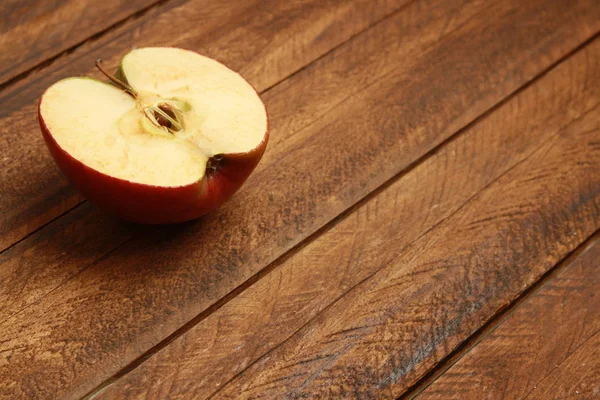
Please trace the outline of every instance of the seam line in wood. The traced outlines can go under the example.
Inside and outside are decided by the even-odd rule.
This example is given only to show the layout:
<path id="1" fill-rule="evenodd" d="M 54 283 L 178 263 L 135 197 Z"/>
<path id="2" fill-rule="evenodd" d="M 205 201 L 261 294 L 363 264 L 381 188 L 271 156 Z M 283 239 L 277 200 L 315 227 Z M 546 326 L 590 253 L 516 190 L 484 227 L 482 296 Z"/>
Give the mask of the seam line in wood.
<path id="1" fill-rule="evenodd" d="M 82 399 L 91 399 L 122 377 L 136 368 L 153 355 L 164 348 L 169 344 L 243 292 L 257 281 L 271 272 L 287 259 L 305 247 L 316 238 L 333 228 L 339 222 L 403 177 L 417 166 L 436 154 L 449 143 L 455 140 L 465 132 L 508 102 L 531 85 L 587 46 L 600 35 L 600 30 L 566 53 L 544 69 L 479 115 L 454 133 L 407 166 L 403 170 L 396 174 L 311 234 L 302 240 L 298 244 L 266 266 L 207 308 L 129 364 L 82 397 Z M 272 348 L 237 374 L 238 375 L 250 367 L 259 359 L 285 343 L 286 339 Z M 317 318 L 320 314 L 346 295 L 352 288 L 351 288 L 310 320 Z M 373 274 L 363 280 L 353 287 L 355 287 L 368 280 Z M 479 193 L 489 186 L 492 182 L 475 194 Z M 463 207 L 459 207 L 457 211 L 446 218 L 444 220 L 457 212 Z M 516 166 L 514 166 L 502 174 L 503 175 Z M 306 65 L 313 64 L 317 59 Z M 378 22 L 385 20 L 387 16 Z M 468 203 L 469 199 L 463 205 Z"/>
<path id="2" fill-rule="evenodd" d="M 83 267 L 83 268 L 48 292 L 41 297 L 29 304 L 10 314 L 4 320 L 8 320 L 23 312 L 25 310 L 39 303 L 44 299 L 49 296 L 56 291 L 67 284 L 70 280 L 80 275 L 85 271 L 97 264 L 108 258 L 111 254 L 115 252 L 124 246 L 128 243 L 134 239 L 130 238 L 107 252 L 97 259 Z M 79 205 L 75 207 L 74 208 L 78 207 Z"/>
<path id="3" fill-rule="evenodd" d="M 43 69 L 51 65 L 56 60 L 63 56 L 73 52 L 78 48 L 89 42 L 95 41 L 111 31 L 137 19 L 141 18 L 153 9 L 162 7 L 169 3 L 170 8 L 163 10 L 165 11 L 177 5 L 183 4 L 190 0 L 158 0 L 125 17 L 105 28 L 100 30 L 75 44 L 55 54 L 8 79 L 4 82 L 0 83 L 0 91 L 12 85 L 25 78 L 35 71 Z"/>
<path id="4" fill-rule="evenodd" d="M 338 49 L 347 43 L 352 41 L 357 37 L 363 34 L 375 26 L 380 24 L 400 13 L 418 0 L 411 0 L 401 6 L 390 13 L 375 21 L 362 30 L 357 32 L 313 60 L 285 77 L 284 77 L 261 91 L 261 95 L 268 92 L 282 83 L 305 70 L 312 65 Z"/>
<path id="5" fill-rule="evenodd" d="M 52 219 L 26 235 L 8 246 L 0 251 L 0 256 L 11 249 L 27 239 L 42 229 L 76 209 L 87 201 L 84 200 L 72 207 L 66 210 Z"/>
<path id="6" fill-rule="evenodd" d="M 521 305 L 527 301 L 544 287 L 546 283 L 550 281 L 571 263 L 575 261 L 593 242 L 600 240 L 600 229 L 598 229 L 582 241 L 574 250 L 567 254 L 537 280 L 524 290 L 511 302 L 499 310 L 478 329 L 461 343 L 454 350 L 438 363 L 426 374 L 398 398 L 398 400 L 410 400 L 414 399 L 448 370 L 465 356 L 473 349 L 507 320 L 512 314 L 518 310 Z"/>

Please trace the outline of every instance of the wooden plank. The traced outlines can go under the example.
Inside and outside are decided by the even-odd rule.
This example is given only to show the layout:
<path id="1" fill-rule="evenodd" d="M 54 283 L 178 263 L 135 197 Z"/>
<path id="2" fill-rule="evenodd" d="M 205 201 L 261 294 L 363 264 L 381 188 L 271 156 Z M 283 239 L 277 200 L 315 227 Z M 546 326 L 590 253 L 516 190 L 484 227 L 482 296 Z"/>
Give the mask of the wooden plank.
<path id="1" fill-rule="evenodd" d="M 101 32 L 143 10 L 153 5 L 157 0 L 115 0 L 103 1 L 81 0 L 3 0 L 0 4 L 0 80 L 0 87 L 8 81 L 66 50 L 83 42 L 92 36 Z"/>
<path id="2" fill-rule="evenodd" d="M 407 388 L 493 316 L 600 227 L 600 132 L 600 104 L 564 128 L 527 158 L 492 183 L 455 213 L 432 229 L 371 277 L 359 283 L 281 345 L 272 350 L 226 384 L 214 396 L 221 398 L 393 398 L 403 394 Z M 390 202 L 382 205 L 375 199 L 371 209 L 394 205 L 391 193 Z M 383 251 L 389 243 L 379 243 L 372 251 Z"/>
<path id="3" fill-rule="evenodd" d="M 540 289 L 530 296 L 494 330 L 486 335 L 478 344 L 420 394 L 417 399 L 480 399 L 484 398 L 557 399 L 578 398 L 591 399 L 600 395 L 600 270 L 600 239 L 596 238 L 583 252 L 559 267 L 560 272 L 544 282 Z"/>
<path id="4" fill-rule="evenodd" d="M 277 130 L 277 119 L 273 119 L 273 143 L 262 165 L 245 187 L 227 206 L 202 220 L 184 226 L 138 232 L 137 238 L 103 259 L 88 266 L 79 265 L 78 254 L 63 257 L 64 268 L 78 271 L 36 303 L 7 318 L 0 329 L 9 340 L 0 345 L 3 356 L 12 358 L 5 382 L 6 391 L 32 390 L 57 396 L 70 388 L 72 397 L 86 392 L 150 348 L 295 245 L 418 158 L 597 31 L 600 21 L 595 3 L 582 1 L 566 3 L 549 1 L 525 6 L 512 2 L 501 2 L 480 12 L 477 18 L 466 18 L 450 32 L 437 28 L 424 35 L 420 25 L 439 16 L 419 2 L 408 15 L 403 12 L 366 32 L 269 92 L 265 98 L 268 108 L 288 120 L 289 109 L 298 110 L 285 130 Z M 37 252 L 35 242 L 53 242 L 43 231 L 10 250 L 12 260 Z M 322 91 L 308 90 L 327 76 L 336 77 Z M 469 13 L 458 5 L 451 17 L 460 19 Z M 470 70 L 461 65 L 462 54 L 470 54 Z M 31 264 L 34 269 L 44 267 L 39 259 Z M 315 115 L 310 111 L 319 106 L 323 111 Z M 391 46 L 386 53 L 381 46 L 388 42 Z M 534 19 L 542 10 L 546 18 Z M 370 113 L 364 113 L 365 104 L 370 106 Z M 338 151 L 325 153 L 331 147 Z M 443 71 L 445 80 L 438 81 Z"/>
<path id="5" fill-rule="evenodd" d="M 0 319 L 10 316 L 44 296 L 78 273 L 143 231 L 160 232 L 162 228 L 139 228 L 121 223 L 100 213 L 92 206 L 85 204 L 72 212 L 68 217 L 56 222 L 41 234 L 22 243 L 0 255 L 0 315 Z M 66 184 L 47 153 L 40 135 L 35 135 L 36 145 L 16 155 L 23 157 L 16 161 L 11 157 L 6 157 L 9 168 L 0 170 L 0 179 L 7 179 L 1 196 L 6 218 L 0 221 L 9 230 L 4 238 L 6 244 L 15 239 L 11 215 L 19 215 L 19 201 L 29 211 L 32 207 L 43 213 L 34 217 L 26 210 L 22 234 L 29 232 L 45 220 L 77 204 L 81 199 Z M 276 143 L 313 121 L 319 114 L 314 110 L 326 100 L 325 93 L 312 91 L 313 95 L 298 96 L 289 103 L 280 90 L 277 100 L 271 101 L 266 97 L 273 125 L 269 149 L 264 159 L 264 165 L 273 157 L 279 157 L 291 148 L 281 146 Z M 296 35 L 297 31 L 309 21 L 316 24 L 314 29 L 306 31 L 309 37 L 339 24 L 337 18 L 346 19 L 345 28 L 336 32 L 347 35 L 363 27 L 379 14 L 373 9 L 363 7 L 361 1 L 353 4 L 362 11 L 349 11 L 347 3 L 337 10 L 318 0 L 319 6 L 304 1 L 306 16 L 298 9 L 292 16 L 287 8 L 266 7 L 262 12 L 276 15 L 287 13 L 288 17 L 299 18 L 293 24 L 290 20 L 290 35 Z M 287 45 L 291 53 L 284 63 L 286 67 L 278 75 L 268 68 L 269 78 L 258 70 L 254 80 L 267 85 L 269 79 L 288 73 L 292 65 L 290 60 L 296 60 L 297 67 L 311 55 L 317 56 L 319 51 L 324 51 L 323 42 L 333 46 L 345 38 L 331 34 L 327 40 L 323 39 L 307 52 L 296 55 L 299 45 Z M 16 137 L 6 130 L 6 135 L 0 136 L 0 140 L 5 139 L 7 147 L 26 148 L 31 145 L 22 137 Z M 332 79 L 330 85 L 337 83 L 338 94 L 327 98 L 339 101 L 351 90 L 357 90 L 358 86 L 347 86 L 344 92 L 342 81 Z M 389 12 L 393 3 L 368 2 L 375 8 Z M 298 110 L 292 124 L 288 119 L 287 104 Z M 435 37 L 425 37 L 419 42 L 424 46 L 431 44 Z M 277 40 L 285 44 L 283 27 L 281 31 L 276 32 Z M 282 53 L 277 46 L 269 45 L 272 49 L 270 53 Z M 440 27 L 439 13 L 431 16 Z M 35 121 L 26 120 L 24 130 Z M 18 171 L 23 173 L 25 179 L 18 180 Z M 232 39 L 223 34 L 224 44 Z M 354 30 L 349 30 L 348 26 L 355 26 Z M 55 208 L 43 208 L 55 204 Z M 23 197 L 31 200 L 23 202 Z M 221 44 L 217 43 L 216 52 Z"/>
<path id="6" fill-rule="evenodd" d="M 139 229 L 124 227 L 112 219 L 97 212 L 88 204 L 74 211 L 74 215 L 57 222 L 49 231 L 6 252 L 0 258 L 0 298 L 5 306 L 0 311 L 0 316 L 5 318 L 50 292 L 74 275 L 117 247 L 128 241 Z M 291 124 L 287 119 L 289 114 L 285 107 L 290 103 L 280 94 L 277 100 L 271 102 L 266 98 L 274 125 L 271 142 L 264 163 L 268 163 L 272 156 L 277 158 L 291 147 L 283 148 L 276 143 L 286 135 L 290 136 L 318 115 L 315 109 L 326 100 L 324 92 L 313 92 L 312 96 L 297 96 L 290 105 L 298 110 L 296 119 Z M 338 90 L 337 96 L 326 96 L 330 99 L 340 101 L 351 90 L 357 90 L 357 86 L 346 86 L 347 91 L 342 90 L 342 82 L 337 78 Z M 429 44 L 436 38 L 426 37 L 419 42 L 424 46 Z M 433 14 L 431 18 L 440 26 L 439 14 Z M 60 209 L 73 205 L 72 200 L 62 203 Z M 60 197 L 71 190 L 66 188 L 59 193 Z M 14 185 L 6 187 L 6 190 L 14 189 Z M 58 172 L 49 167 L 47 171 Z M 16 193 L 11 199 L 17 201 Z M 75 196 L 74 204 L 80 199 Z M 336 82 L 332 78 L 330 85 Z M 346 11 L 341 16 L 348 16 Z M 306 59 L 303 54 L 299 59 Z M 103 240 L 92 240 L 99 237 Z M 34 224 L 30 222 L 27 228 Z"/>
<path id="7" fill-rule="evenodd" d="M 332 62 L 331 58 L 270 92 L 265 97 L 273 122 L 271 141 L 263 162 L 258 168 L 257 173 L 288 153 L 335 119 L 335 115 L 319 121 L 319 126 L 303 130 L 333 107 L 396 68 L 400 78 L 427 65 L 429 69 L 426 79 L 436 80 L 447 65 L 438 66 L 439 60 L 446 58 L 447 49 L 462 46 L 456 33 L 447 38 L 446 47 L 431 48 L 438 40 L 440 32 L 450 32 L 468 21 L 478 10 L 485 9 L 490 3 L 475 2 L 469 7 L 454 2 L 448 12 L 448 3 L 416 3 L 398 15 L 397 36 L 385 32 L 393 23 L 389 24 L 357 43 L 348 43 L 344 50 L 335 54 L 338 61 Z M 439 96 L 439 86 L 432 87 L 426 80 L 416 81 L 410 89 L 400 89 L 409 101 L 399 115 L 400 129 L 419 135 L 415 128 L 429 130 L 421 143 L 403 140 L 386 147 L 391 155 L 386 164 L 391 173 L 382 170 L 378 183 L 366 177 L 369 187 L 363 185 L 356 198 L 363 196 L 394 173 L 394 162 L 398 171 L 412 162 L 434 144 L 444 139 L 499 99 L 539 71 L 590 33 L 583 19 L 572 36 L 559 35 L 569 30 L 569 19 L 558 21 L 555 38 L 545 35 L 546 26 L 539 27 L 538 36 L 527 34 L 531 40 L 511 53 L 512 60 L 505 69 L 499 66 L 492 71 L 485 52 L 479 57 L 481 72 L 473 81 L 481 85 L 481 97 L 475 92 L 469 99 L 455 92 L 456 108 L 451 115 L 440 115 L 438 120 L 429 118 L 429 111 L 444 104 Z M 136 229 L 125 228 L 84 204 L 65 220 L 59 221 L 47 231 L 6 252 L 0 259 L 0 298 L 5 306 L 0 309 L 0 317 L 6 318 L 37 300 L 139 233 Z M 299 206 L 279 217 L 268 215 L 256 219 L 269 220 L 267 229 L 275 229 L 284 221 L 293 221 L 302 210 L 317 207 L 301 195 L 295 201 Z M 381 57 L 375 43 L 393 47 L 386 59 Z M 104 240 L 86 247 L 89 251 L 76 251 L 85 241 L 98 237 Z M 371 158 L 366 163 L 377 161 L 378 143 L 371 142 Z M 455 80 L 465 73 L 458 61 L 448 60 L 455 63 Z M 505 64 L 505 58 L 493 47 L 490 52 L 496 52 L 496 64 Z M 287 241 L 279 235 L 279 240 L 284 249 L 301 239 Z M 427 58 L 407 63 L 417 53 L 416 48 Z M 553 56 L 548 60 L 535 57 L 537 51 Z M 323 73 L 312 73 L 324 63 L 328 64 Z M 580 14 L 594 16 L 594 9 L 584 10 Z M 465 36 L 472 27 L 466 26 L 458 34 Z M 476 55 L 478 43 L 474 43 L 469 51 Z M 445 83 L 448 92 L 452 92 L 452 80 Z M 55 170 L 49 167 L 44 171 L 38 171 L 41 179 L 46 172 Z M 6 191 L 13 189 L 18 183 L 2 187 Z M 287 98 L 287 90 L 296 92 L 292 99 Z M 34 188 L 43 193 L 41 180 Z M 423 11 L 430 4 L 437 12 Z M 524 65 L 518 64 L 528 58 L 536 58 Z M 275 192 L 270 188 L 272 202 L 276 202 Z M 328 168 L 334 172 L 336 166 L 334 160 Z M 424 101 L 430 105 L 427 110 L 420 106 Z M 252 232 L 259 237 L 267 232 L 257 233 L 255 226 Z M 471 82 L 463 81 L 464 88 L 470 88 Z M 59 202 L 62 209 L 72 202 Z M 411 97 L 412 93 L 424 93 L 418 98 Z M 286 235 L 292 237 L 298 233 L 293 230 Z M 373 48 L 367 56 L 363 48 Z M 369 148 L 363 143 L 356 144 L 360 148 Z M 402 136 L 403 131 L 396 130 L 395 135 Z M 393 156 L 395 150 L 404 157 Z M 58 196 L 70 191 L 67 187 Z M 378 76 L 375 71 L 384 68 Z M 489 43 L 496 43 L 487 36 Z M 289 109 L 296 112 L 290 116 Z M 413 108 L 421 113 L 412 113 Z M 298 168 L 292 164 L 291 170 Z"/>
<path id="8" fill-rule="evenodd" d="M 600 86 L 591 84 L 600 78 L 600 40 L 579 52 L 464 133 L 336 225 L 330 230 L 279 265 L 276 269 L 147 360 L 137 368 L 106 388 L 97 398 L 178 398 L 184 396 L 207 398 L 226 382 L 290 336 L 346 292 L 394 259 L 424 232 L 431 229 L 457 211 L 467 201 L 501 175 L 527 157 L 562 128 L 600 102 Z M 444 182 L 437 186 L 431 182 Z"/>
<path id="9" fill-rule="evenodd" d="M 577 399 L 592 399 L 600 397 L 600 334 L 597 332 L 578 348 L 574 352 L 571 356 L 556 368 L 542 381 L 535 388 L 526 398 L 527 400 L 540 399 L 552 399 L 556 400 Z M 589 296 L 597 297 L 597 291 Z M 598 273 L 597 269 L 594 273 Z"/>
<path id="10" fill-rule="evenodd" d="M 101 76 L 93 67 L 94 59 L 103 58 L 109 68 L 116 67 L 121 57 L 132 47 L 165 45 L 192 49 L 220 60 L 243 74 L 261 92 L 401 7 L 409 0 L 356 0 L 345 2 L 330 0 L 263 1 L 231 0 L 223 1 L 195 0 L 164 12 L 157 8 L 94 41 L 81 46 L 74 52 L 58 60 L 49 67 L 35 73 L 0 93 L 0 146 L 12 150 L 0 159 L 0 211 L 4 217 L 0 220 L 0 249 L 4 249 L 80 203 L 82 199 L 68 184 L 51 159 L 41 136 L 36 118 L 38 98 L 51 83 L 66 76 L 81 75 Z"/>
<path id="11" fill-rule="evenodd" d="M 600 336 L 597 332 L 590 340 L 577 349 L 574 354 L 567 359 L 564 363 L 550 373 L 548 377 L 542 381 L 534 391 L 525 398 L 529 400 L 540 399 L 546 400 L 549 399 L 559 400 L 576 399 L 596 399 L 600 394 L 600 351 Z"/>

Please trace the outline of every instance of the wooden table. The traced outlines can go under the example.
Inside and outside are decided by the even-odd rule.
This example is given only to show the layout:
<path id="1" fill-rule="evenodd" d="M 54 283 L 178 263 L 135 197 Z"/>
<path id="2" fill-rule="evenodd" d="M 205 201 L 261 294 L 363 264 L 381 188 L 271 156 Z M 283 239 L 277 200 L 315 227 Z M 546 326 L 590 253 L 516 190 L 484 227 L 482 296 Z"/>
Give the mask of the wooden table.
<path id="1" fill-rule="evenodd" d="M 4 0 L 0 5 L 0 198 L 0 399 L 50 399 L 92 397 L 100 399 L 284 398 L 553 399 L 600 399 L 600 31 L 599 0 L 276 0 L 110 0 Z M 256 87 L 267 105 L 272 125 L 271 140 L 263 161 L 239 193 L 220 209 L 199 220 L 177 226 L 141 226 L 125 223 L 101 212 L 73 191 L 52 161 L 39 132 L 36 114 L 38 96 L 55 80 L 74 75 L 100 76 L 92 64 L 100 56 L 111 69 L 130 48 L 153 45 L 189 48 L 215 58 L 241 72 Z"/>

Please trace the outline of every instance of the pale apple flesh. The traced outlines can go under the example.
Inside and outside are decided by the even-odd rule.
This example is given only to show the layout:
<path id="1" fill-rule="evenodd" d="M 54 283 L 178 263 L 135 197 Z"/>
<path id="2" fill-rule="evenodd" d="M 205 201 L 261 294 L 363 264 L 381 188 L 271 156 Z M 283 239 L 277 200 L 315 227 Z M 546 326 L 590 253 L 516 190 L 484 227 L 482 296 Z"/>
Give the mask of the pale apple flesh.
<path id="1" fill-rule="evenodd" d="M 172 48 L 146 48 L 133 50 L 124 57 L 119 74 L 135 92 L 135 97 L 114 85 L 87 78 L 69 78 L 52 85 L 42 97 L 39 107 L 40 126 L 51 153 L 66 176 L 88 199 L 128 220 L 147 223 L 168 223 L 185 221 L 202 215 L 219 206 L 236 192 L 258 163 L 265 149 L 268 137 L 268 122 L 265 108 L 255 90 L 243 78 L 220 63 L 190 51 Z"/>

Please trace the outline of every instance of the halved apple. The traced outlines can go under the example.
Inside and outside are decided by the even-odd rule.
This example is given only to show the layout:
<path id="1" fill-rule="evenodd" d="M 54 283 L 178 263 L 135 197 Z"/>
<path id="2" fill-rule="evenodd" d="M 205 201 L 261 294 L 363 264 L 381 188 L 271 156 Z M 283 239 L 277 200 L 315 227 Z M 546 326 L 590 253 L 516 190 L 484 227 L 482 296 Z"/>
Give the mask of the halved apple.
<path id="1" fill-rule="evenodd" d="M 56 83 L 46 90 L 39 103 L 39 121 L 44 138 L 53 157 L 70 182 L 89 200 L 127 220 L 143 223 L 176 223 L 196 218 L 218 207 L 237 191 L 260 161 L 268 142 L 268 120 L 265 107 L 253 87 L 239 75 L 220 63 L 191 51 L 174 48 L 139 48 L 126 54 L 115 77 L 109 76 L 113 84 L 83 77 L 67 78 Z"/>

